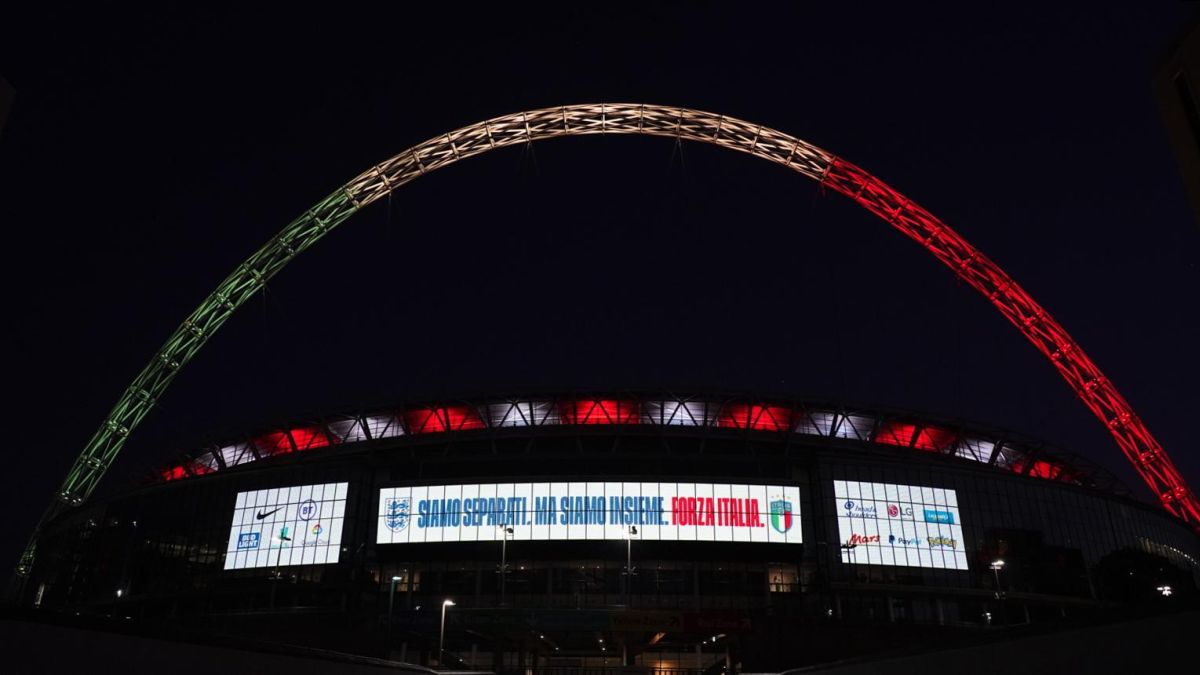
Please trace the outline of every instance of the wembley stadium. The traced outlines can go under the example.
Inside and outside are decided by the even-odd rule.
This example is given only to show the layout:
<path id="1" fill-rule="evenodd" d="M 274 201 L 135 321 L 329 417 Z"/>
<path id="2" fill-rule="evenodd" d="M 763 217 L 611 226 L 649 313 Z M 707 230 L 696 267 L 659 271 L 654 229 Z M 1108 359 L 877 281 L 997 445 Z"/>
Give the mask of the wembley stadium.
<path id="1" fill-rule="evenodd" d="M 661 670 L 756 670 L 797 665 L 789 634 L 827 632 L 829 649 L 863 652 L 881 644 L 880 630 L 913 639 L 1097 613 L 1169 585 L 1183 594 L 1193 587 L 1200 545 L 1186 524 L 1134 499 L 1114 476 L 1068 452 L 1005 432 L 925 416 L 820 403 L 735 397 L 622 393 L 462 400 L 339 415 L 266 429 L 182 456 L 138 487 L 60 515 L 42 529 L 38 564 L 25 588 L 39 608 L 158 621 L 421 663 L 500 671 L 530 668 L 631 665 Z M 1125 575 L 1152 569 L 1136 589 Z"/>
<path id="2" fill-rule="evenodd" d="M 38 617 L 104 617 L 103 631 L 127 625 L 142 633 L 170 628 L 176 638 L 219 635 L 308 649 L 453 670 L 581 675 L 619 670 L 697 675 L 766 672 L 896 650 L 941 648 L 1015 628 L 1064 626 L 1192 605 L 1196 596 L 1200 500 L 1129 402 L 1063 327 L 999 266 L 935 216 L 861 168 L 792 135 L 732 117 L 678 107 L 600 103 L 543 108 L 492 118 L 430 138 L 364 171 L 307 210 L 239 265 L 170 334 L 86 442 L 32 535 L 16 569 L 13 594 Z M 142 484 L 96 500 L 92 494 L 134 431 L 155 408 L 176 376 L 230 317 L 293 259 L 359 211 L 434 170 L 491 150 L 569 135 L 644 134 L 710 144 L 770 161 L 849 198 L 919 245 L 990 303 L 1052 366 L 1111 436 L 1158 504 L 1145 503 L 1102 467 L 1034 438 L 925 414 L 816 401 L 698 392 L 601 392 L 485 397 L 403 404 L 259 428 L 183 455 Z"/>

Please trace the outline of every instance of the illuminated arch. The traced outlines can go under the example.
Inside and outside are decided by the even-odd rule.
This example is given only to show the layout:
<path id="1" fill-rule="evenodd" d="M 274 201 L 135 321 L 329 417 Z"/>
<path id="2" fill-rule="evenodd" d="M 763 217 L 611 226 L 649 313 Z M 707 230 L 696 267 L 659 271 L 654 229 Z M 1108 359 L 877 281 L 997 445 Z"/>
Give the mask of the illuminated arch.
<path id="1" fill-rule="evenodd" d="M 967 284 L 979 291 L 1050 360 L 1084 403 L 1104 423 L 1124 453 L 1167 510 L 1192 525 L 1200 525 L 1200 505 L 1165 452 L 1125 400 L 1065 330 L 996 264 L 934 216 L 858 167 L 804 141 L 772 129 L 722 115 L 680 108 L 639 104 L 585 104 L 521 112 L 476 123 L 425 141 L 360 174 L 300 216 L 234 270 L 182 323 L 124 393 L 78 457 L 42 522 L 65 506 L 81 505 L 89 496 L 126 441 L 179 371 L 238 308 L 289 262 L 359 210 L 423 174 L 492 149 L 562 136 L 598 134 L 639 134 L 700 141 L 739 151 L 786 166 L 853 199 L 923 246 Z M 34 558 L 32 541 L 17 571 L 26 573 Z"/>

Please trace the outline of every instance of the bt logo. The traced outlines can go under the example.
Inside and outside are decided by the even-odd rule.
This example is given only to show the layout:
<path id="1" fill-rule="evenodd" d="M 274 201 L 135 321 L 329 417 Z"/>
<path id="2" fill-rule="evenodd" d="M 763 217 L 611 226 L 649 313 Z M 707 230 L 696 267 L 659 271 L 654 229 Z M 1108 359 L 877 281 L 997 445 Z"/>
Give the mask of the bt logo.
<path id="1" fill-rule="evenodd" d="M 307 521 L 312 519 L 316 515 L 318 510 L 317 505 L 314 500 L 308 499 L 300 504 L 298 508 L 298 515 L 301 520 Z"/>

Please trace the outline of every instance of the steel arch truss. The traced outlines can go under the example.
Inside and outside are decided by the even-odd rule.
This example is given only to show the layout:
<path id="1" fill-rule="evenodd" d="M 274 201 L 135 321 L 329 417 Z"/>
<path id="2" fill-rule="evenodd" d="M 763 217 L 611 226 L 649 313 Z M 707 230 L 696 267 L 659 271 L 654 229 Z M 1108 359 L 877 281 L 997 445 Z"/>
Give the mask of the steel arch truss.
<path id="1" fill-rule="evenodd" d="M 425 141 L 360 174 L 293 221 L 230 274 L 176 330 L 127 389 L 73 464 L 47 517 L 62 506 L 80 505 L 87 499 L 132 432 L 153 407 L 179 371 L 240 306 L 295 257 L 358 211 L 413 179 L 444 166 L 493 149 L 555 137 L 609 133 L 664 136 L 713 144 L 766 159 L 794 170 L 854 199 L 927 249 L 959 277 L 981 292 L 1051 361 L 1083 401 L 1111 432 L 1122 450 L 1168 511 L 1194 525 L 1200 525 L 1200 503 L 1139 417 L 1065 330 L 1001 269 L 940 220 L 861 169 L 789 134 L 730 117 L 682 108 L 640 104 L 586 104 L 520 112 L 476 123 Z M 19 564 L 18 573 L 26 573 L 33 561 L 33 541 Z"/>

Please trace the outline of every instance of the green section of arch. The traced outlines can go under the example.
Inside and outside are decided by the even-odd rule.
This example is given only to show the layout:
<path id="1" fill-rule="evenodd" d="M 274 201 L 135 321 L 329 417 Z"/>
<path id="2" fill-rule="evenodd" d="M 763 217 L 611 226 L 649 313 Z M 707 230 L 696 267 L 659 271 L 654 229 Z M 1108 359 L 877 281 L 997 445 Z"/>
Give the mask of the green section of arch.
<path id="1" fill-rule="evenodd" d="M 311 246 L 325 234 L 359 210 L 343 190 L 327 197 L 303 215 L 292 222 L 223 280 L 214 292 L 207 297 L 170 336 L 121 396 L 72 466 L 39 526 L 64 508 L 81 504 L 88 498 L 131 434 L 150 412 L 173 379 L 235 311 L 257 292 L 295 256 Z M 17 569 L 18 575 L 26 576 L 33 565 L 37 531 L 20 560 Z"/>
<path id="2" fill-rule="evenodd" d="M 56 495 L 57 500 L 67 505 L 78 505 L 87 499 L 131 433 L 154 407 L 158 399 L 178 373 L 237 309 L 257 292 L 294 257 L 314 244 L 325 234 L 355 213 L 359 208 L 343 189 L 326 198 L 291 223 L 231 273 L 188 317 L 170 336 L 154 357 L 128 387 L 74 464 Z"/>

